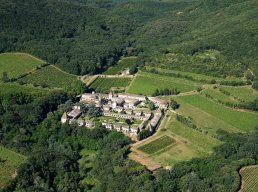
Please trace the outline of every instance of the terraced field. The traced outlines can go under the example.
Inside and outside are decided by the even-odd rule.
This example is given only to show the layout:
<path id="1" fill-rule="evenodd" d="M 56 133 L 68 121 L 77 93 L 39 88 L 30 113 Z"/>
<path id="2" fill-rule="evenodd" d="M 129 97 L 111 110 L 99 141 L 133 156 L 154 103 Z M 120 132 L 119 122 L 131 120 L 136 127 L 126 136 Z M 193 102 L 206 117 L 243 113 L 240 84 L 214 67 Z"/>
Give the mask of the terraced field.
<path id="1" fill-rule="evenodd" d="M 16 176 L 16 171 L 21 164 L 26 161 L 26 157 L 22 155 L 8 149 L 2 146 L 0 146 L 0 189 L 10 181 L 10 180 Z"/>
<path id="2" fill-rule="evenodd" d="M 125 57 L 123 58 L 115 65 L 109 68 L 107 68 L 109 69 L 102 74 L 109 75 L 115 75 L 121 73 L 121 71 L 122 71 L 130 67 L 135 64 L 137 57 Z"/>
<path id="3" fill-rule="evenodd" d="M 200 84 L 192 81 L 172 77 L 164 76 L 156 74 L 144 72 L 140 72 L 137 76 L 132 82 L 127 92 L 136 94 L 151 95 L 155 92 L 156 89 L 167 88 L 177 88 L 178 91 L 182 92 L 186 92 L 196 90 L 199 85 L 200 87 Z"/>
<path id="4" fill-rule="evenodd" d="M 31 71 L 37 67 L 41 65 L 45 62 L 38 59 L 28 54 L 22 53 L 2 53 L 4 54 L 0 54 L 0 77 L 2 77 L 3 72 L 6 72 L 9 78 L 12 78 L 17 77 Z"/>
<path id="5" fill-rule="evenodd" d="M 111 88 L 124 88 L 128 86 L 131 81 L 131 78 L 119 77 L 109 77 L 111 78 L 103 77 L 98 77 L 90 86 L 90 88 L 95 90 L 97 92 L 105 93 L 109 93 Z"/>
<path id="6" fill-rule="evenodd" d="M 241 192 L 257 192 L 258 190 L 258 165 L 254 166 L 251 166 L 245 167 L 240 170 L 240 172 L 242 179 Z"/>
<path id="7" fill-rule="evenodd" d="M 64 88 L 73 86 L 77 82 L 78 82 L 77 78 L 75 75 L 71 75 L 60 70 L 50 65 L 51 66 L 44 67 L 36 71 L 31 74 L 24 77 L 18 80 L 18 82 L 22 82 L 25 83 L 38 85 L 43 86 L 47 86 L 51 88 Z"/>

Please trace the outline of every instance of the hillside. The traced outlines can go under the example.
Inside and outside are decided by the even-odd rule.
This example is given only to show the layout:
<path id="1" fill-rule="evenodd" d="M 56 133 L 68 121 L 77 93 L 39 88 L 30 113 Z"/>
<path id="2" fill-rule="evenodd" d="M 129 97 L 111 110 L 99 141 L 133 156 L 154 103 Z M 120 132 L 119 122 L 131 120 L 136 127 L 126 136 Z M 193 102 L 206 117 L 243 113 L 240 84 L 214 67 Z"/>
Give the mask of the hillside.
<path id="1" fill-rule="evenodd" d="M 159 65 L 179 70 L 190 71 L 218 76 L 225 75 L 242 76 L 249 66 L 254 69 L 258 66 L 258 58 L 256 52 L 258 47 L 257 36 L 258 25 L 256 21 L 258 16 L 257 13 L 257 1 L 253 0 L 243 1 L 234 0 L 228 1 L 198 0 L 194 1 L 184 1 L 171 0 L 169 1 L 140 1 L 121 4 L 115 7 L 114 11 L 122 16 L 134 19 L 140 25 L 134 34 L 134 46 L 139 50 L 143 52 L 141 55 L 148 64 Z M 205 56 L 209 50 L 214 50 L 212 55 Z"/>
<path id="2" fill-rule="evenodd" d="M 131 27 L 127 21 L 122 18 L 104 10 L 100 10 L 96 8 L 86 6 L 82 4 L 65 2 L 52 0 L 35 1 L 31 0 L 22 1 L 18 0 L 2 0 L 0 7 L 0 17 L 2 18 L 0 24 L 0 52 L 13 51 L 21 51 L 30 53 L 52 64 L 55 64 L 68 72 L 76 74 L 95 73 L 102 70 L 108 65 L 113 64 L 121 54 L 126 42 L 125 38 L 131 31 Z"/>
<path id="3" fill-rule="evenodd" d="M 5 0 L 0 4 L 0 15 L 3 19 L 0 23 L 1 34 L 0 39 L 0 52 L 13 51 L 23 51 L 28 52 L 71 73 L 76 74 L 99 73 L 115 63 L 121 55 L 139 55 L 138 60 L 143 64 L 159 66 L 165 68 L 196 72 L 216 76 L 233 76 L 242 77 L 249 67 L 257 74 L 258 62 L 258 57 L 255 53 L 258 47 L 257 36 L 257 1 L 253 0 L 242 1 L 236 0 L 227 1 L 197 0 L 186 0 L 146 1 L 142 0 L 134 1 L 100 0 L 96 1 L 88 0 L 64 0 L 60 1 L 46 0 L 36 3 L 32 0 L 24 1 L 13 0 L 9 1 Z"/>

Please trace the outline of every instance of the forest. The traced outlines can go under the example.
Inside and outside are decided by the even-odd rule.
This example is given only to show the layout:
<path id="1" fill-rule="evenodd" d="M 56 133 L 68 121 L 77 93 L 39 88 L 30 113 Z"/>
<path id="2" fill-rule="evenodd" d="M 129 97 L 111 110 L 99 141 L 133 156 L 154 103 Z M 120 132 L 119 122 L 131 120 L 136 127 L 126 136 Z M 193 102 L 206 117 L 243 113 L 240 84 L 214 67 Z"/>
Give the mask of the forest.
<path id="1" fill-rule="evenodd" d="M 257 1 L 253 0 L 241 1 L 235 0 L 227 1 L 195 0 L 143 1 L 145 0 L 134 1 L 100 0 L 96 1 L 88 0 L 64 0 L 60 1 L 50 0 L 45 0 L 38 2 L 33 1 L 3 0 L 0 6 L 0 14 L 1 18 L 0 27 L 1 31 L 0 42 L 0 52 L 20 51 L 30 53 L 71 73 L 80 75 L 87 74 L 100 73 L 116 62 L 122 56 L 138 55 L 138 63 L 149 65 L 157 65 L 166 68 L 196 72 L 216 76 L 231 76 L 242 77 L 249 68 L 256 74 L 258 67 L 256 50 L 258 46 L 257 39 Z"/>

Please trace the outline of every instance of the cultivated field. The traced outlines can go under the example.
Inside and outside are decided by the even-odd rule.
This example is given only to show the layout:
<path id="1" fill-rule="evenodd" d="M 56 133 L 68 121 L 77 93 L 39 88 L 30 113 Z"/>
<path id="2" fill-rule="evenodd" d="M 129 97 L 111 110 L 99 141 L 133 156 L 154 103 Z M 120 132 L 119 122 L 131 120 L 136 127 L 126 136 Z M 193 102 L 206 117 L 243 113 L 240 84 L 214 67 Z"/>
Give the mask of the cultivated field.
<path id="1" fill-rule="evenodd" d="M 159 128 L 157 134 L 146 140 L 138 144 L 133 147 L 133 153 L 139 154 L 143 157 L 141 161 L 152 161 L 160 164 L 164 166 L 171 166 L 177 163 L 182 161 L 189 160 L 195 157 L 201 157 L 206 156 L 212 152 L 213 147 L 217 146 L 222 143 L 216 139 L 188 127 L 179 122 L 175 118 L 175 114 L 169 111 L 168 111 Z M 174 142 L 168 146 L 163 146 L 159 144 L 160 138 L 164 137 L 171 138 Z M 158 151 L 152 152 L 152 150 L 156 148 L 153 146 L 158 146 Z"/>
<path id="2" fill-rule="evenodd" d="M 153 141 L 138 148 L 138 150 L 139 150 L 143 152 L 148 154 L 152 154 L 157 152 L 174 143 L 175 143 L 175 140 L 170 137 L 166 136 L 163 136 Z"/>
<path id="3" fill-rule="evenodd" d="M 193 95 L 178 97 L 181 101 L 185 102 L 205 112 L 215 117 L 220 120 L 221 120 L 230 125 L 236 128 L 240 131 L 250 131 L 254 129 L 258 124 L 258 113 L 250 112 L 245 112 L 239 111 L 225 107 L 198 94 Z M 197 113 L 194 110 L 193 113 Z M 202 117 L 197 117 L 200 118 Z"/>
<path id="4" fill-rule="evenodd" d="M 0 146 L 0 188 L 1 188 L 5 185 L 13 178 L 16 176 L 16 171 L 20 164 L 21 164 L 25 161 L 26 157 L 8 149 L 2 146 Z"/>
<path id="5" fill-rule="evenodd" d="M 63 88 L 70 87 L 78 81 L 76 76 L 75 75 L 71 75 L 62 71 L 55 67 L 50 65 L 42 68 L 36 71 L 31 74 L 24 77 L 18 80 L 20 82 L 22 82 L 30 84 L 34 84 L 42 86 L 47 86 L 51 88 Z"/>
<path id="6" fill-rule="evenodd" d="M 186 92 L 196 90 L 198 86 L 200 86 L 201 85 L 197 83 L 192 81 L 171 77 L 155 74 L 144 72 L 140 72 L 132 82 L 127 92 L 131 93 L 147 95 L 152 95 L 155 91 L 156 89 L 167 88 L 177 88 L 178 91 L 182 92 Z"/>
<path id="7" fill-rule="evenodd" d="M 200 74 L 190 72 L 178 71 L 165 68 L 168 66 L 164 65 L 166 66 L 162 66 L 164 67 L 162 68 L 157 67 L 153 68 L 160 72 L 167 73 L 180 74 L 178 75 L 185 76 L 189 76 L 190 78 L 190 75 L 193 79 L 201 81 L 202 80 L 210 81 L 211 80 L 216 80 L 217 82 L 224 81 L 232 81 L 241 82 L 243 81 L 239 78 L 233 77 L 228 77 L 224 78 L 211 76 Z M 154 67 L 152 67 L 147 68 L 150 69 Z"/>
<path id="8" fill-rule="evenodd" d="M 103 74 L 108 75 L 115 75 L 120 73 L 127 68 L 128 68 L 135 64 L 137 57 L 125 57 L 123 58 L 115 65 L 107 69 L 108 70 L 103 73 Z"/>
<path id="9" fill-rule="evenodd" d="M 215 101 L 220 101 L 234 103 L 238 103 L 239 101 L 231 96 L 230 95 L 226 95 L 219 91 L 218 87 L 217 89 L 207 89 L 202 91 L 202 92 L 204 95 L 208 95 L 212 97 L 212 99 L 217 100 Z"/>
<path id="10" fill-rule="evenodd" d="M 97 92 L 105 93 L 109 93 L 111 88 L 123 88 L 128 86 L 131 81 L 131 78 L 119 77 L 98 77 L 90 86 L 90 88 L 95 90 Z"/>
<path id="11" fill-rule="evenodd" d="M 235 97 L 246 102 L 248 102 L 252 101 L 256 98 L 258 97 L 258 91 L 256 91 L 249 86 L 231 87 L 233 86 L 220 86 L 220 89 L 224 90 L 230 93 L 230 96 Z"/>
<path id="12" fill-rule="evenodd" d="M 257 192 L 258 190 L 258 165 L 254 166 L 251 166 L 245 167 L 240 170 L 240 175 L 241 173 L 242 179 L 241 192 Z"/>
<path id="13" fill-rule="evenodd" d="M 2 77 L 3 72 L 7 72 L 8 77 L 11 78 L 17 77 L 31 71 L 37 67 L 43 64 L 44 62 L 30 55 L 23 53 L 2 53 L 4 54 L 0 54 L 0 77 Z"/>

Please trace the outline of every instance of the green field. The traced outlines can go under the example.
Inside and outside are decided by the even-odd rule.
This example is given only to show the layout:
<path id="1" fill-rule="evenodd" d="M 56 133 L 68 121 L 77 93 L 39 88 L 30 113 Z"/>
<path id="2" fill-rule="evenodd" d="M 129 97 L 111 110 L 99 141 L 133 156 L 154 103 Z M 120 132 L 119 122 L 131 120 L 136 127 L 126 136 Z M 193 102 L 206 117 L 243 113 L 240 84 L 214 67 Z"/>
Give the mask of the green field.
<path id="1" fill-rule="evenodd" d="M 23 53 L 2 53 L 4 54 L 0 54 L 0 77 L 2 77 L 3 72 L 7 72 L 8 77 L 11 78 L 17 77 L 31 71 L 37 67 L 43 64 L 44 62 L 38 59 L 37 59 L 30 55 Z"/>
<path id="2" fill-rule="evenodd" d="M 228 77 L 224 78 L 211 76 L 195 73 L 189 72 L 180 71 L 168 69 L 166 67 L 168 66 L 163 66 L 163 68 L 155 67 L 147 67 L 148 70 L 152 69 L 156 69 L 158 71 L 162 73 L 167 73 L 167 74 L 171 73 L 174 74 L 178 74 L 182 76 L 190 76 L 194 79 L 199 81 L 204 80 L 208 81 L 212 80 L 216 80 L 217 82 L 224 81 L 234 81 L 241 82 L 243 81 L 239 78 L 233 77 Z"/>
<path id="3" fill-rule="evenodd" d="M 135 64 L 135 63 L 137 59 L 136 57 L 125 57 L 123 58 L 115 65 L 107 69 L 108 70 L 103 73 L 103 74 L 108 75 L 115 75 L 121 73 L 121 71 L 125 70 L 125 69 L 130 67 Z"/>
<path id="4" fill-rule="evenodd" d="M 194 158 L 207 156 L 213 152 L 213 148 L 223 143 L 207 134 L 202 133 L 198 131 L 188 127 L 175 119 L 175 114 L 170 111 L 168 111 L 163 119 L 156 135 L 145 141 L 137 146 L 135 146 L 135 150 L 143 152 L 149 154 L 149 158 L 151 158 L 154 162 L 159 163 L 164 166 L 171 165 Z M 158 144 L 160 138 L 164 137 L 168 137 L 174 140 L 173 145 L 166 147 L 160 147 L 160 144 Z M 155 150 L 155 146 L 157 146 L 158 150 Z M 153 149 L 156 152 L 151 153 Z"/>
<path id="5" fill-rule="evenodd" d="M 133 81 L 129 87 L 129 88 L 127 92 L 131 93 L 147 95 L 152 95 L 155 91 L 156 89 L 167 88 L 177 88 L 178 91 L 182 92 L 186 92 L 194 90 L 196 90 L 198 86 L 200 86 L 201 85 L 197 83 L 192 81 L 172 77 L 164 76 L 156 74 L 148 73 L 144 72 L 140 72 Z"/>
<path id="6" fill-rule="evenodd" d="M 258 115 L 257 113 L 245 112 L 235 110 L 225 107 L 210 100 L 201 95 L 195 94 L 196 95 L 185 96 L 179 97 L 181 101 L 185 102 L 217 118 L 218 119 L 223 121 L 231 125 L 236 128 L 240 131 L 250 131 L 254 129 L 258 124 Z"/>
<path id="7" fill-rule="evenodd" d="M 207 135 L 201 133 L 188 127 L 172 118 L 173 119 L 169 119 L 166 125 L 159 127 L 166 131 L 160 131 L 159 134 L 169 135 L 171 137 L 177 142 L 172 146 L 152 155 L 151 157 L 154 161 L 159 163 L 163 165 L 173 165 L 177 163 L 199 157 L 205 157 L 212 153 L 213 147 L 217 146 L 221 144 L 221 142 Z"/>
<path id="8" fill-rule="evenodd" d="M 224 90 L 230 93 L 230 96 L 238 98 L 243 101 L 247 102 L 251 102 L 252 101 L 256 98 L 258 98 L 258 91 L 256 91 L 249 86 L 231 87 L 233 86 L 220 86 L 220 89 Z"/>
<path id="9" fill-rule="evenodd" d="M 174 143 L 175 143 L 175 140 L 168 136 L 163 136 L 153 141 L 138 148 L 138 150 L 142 151 L 143 152 L 148 154 L 152 154 L 157 152 Z"/>
<path id="10" fill-rule="evenodd" d="M 217 89 L 205 89 L 207 90 L 203 90 L 202 93 L 202 94 L 206 95 L 204 94 L 211 96 L 213 100 L 214 99 L 218 101 L 228 102 L 233 103 L 238 103 L 238 101 L 231 96 L 226 95 L 221 92 Z"/>
<path id="11" fill-rule="evenodd" d="M 131 78 L 117 77 L 113 78 L 99 77 L 90 85 L 90 88 L 95 90 L 97 92 L 105 93 L 109 93 L 111 88 L 116 87 L 116 88 L 119 87 L 119 88 L 128 86 L 131 81 Z"/>
<path id="12" fill-rule="evenodd" d="M 78 81 L 76 76 L 66 73 L 50 65 L 42 68 L 36 71 L 31 74 L 24 77 L 18 80 L 18 82 L 22 82 L 30 84 L 34 84 L 42 86 L 46 85 L 51 88 L 63 88 L 70 87 Z"/>
<path id="13" fill-rule="evenodd" d="M 240 170 L 240 173 L 242 177 L 242 181 L 241 192 L 257 192 L 258 190 L 258 183 L 257 185 L 258 177 L 258 165 L 254 166 L 251 166 L 245 167 Z"/>
<path id="14" fill-rule="evenodd" d="M 194 146 L 197 150 L 202 152 L 205 153 L 211 153 L 214 147 L 217 146 L 222 143 L 218 140 L 209 136 L 210 135 L 206 135 L 199 132 L 186 126 L 173 118 L 173 119 L 168 126 L 168 129 L 173 133 L 185 139 L 187 141 L 188 145 L 189 143 Z"/>
<path id="15" fill-rule="evenodd" d="M 7 184 L 14 176 L 15 178 L 16 170 L 18 169 L 19 165 L 25 162 L 26 157 L 22 155 L 8 149 L 2 146 L 0 146 L 0 188 Z"/>

